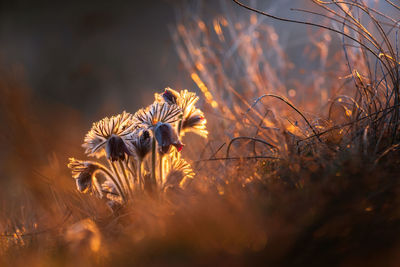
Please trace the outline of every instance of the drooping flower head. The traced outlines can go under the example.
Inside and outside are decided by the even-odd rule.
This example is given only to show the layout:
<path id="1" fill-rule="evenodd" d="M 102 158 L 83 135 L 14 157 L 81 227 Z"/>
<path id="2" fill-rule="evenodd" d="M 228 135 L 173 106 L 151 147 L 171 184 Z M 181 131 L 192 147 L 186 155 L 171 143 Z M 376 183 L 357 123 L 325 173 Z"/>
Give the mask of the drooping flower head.
<path id="1" fill-rule="evenodd" d="M 176 147 L 178 151 L 182 151 L 183 145 L 179 139 L 179 138 L 176 132 L 172 127 L 171 124 L 167 123 L 158 122 L 154 130 L 155 137 L 159 145 L 159 151 L 161 154 L 165 154 L 169 152 L 171 146 L 175 146 Z"/>
<path id="2" fill-rule="evenodd" d="M 125 155 L 132 155 L 131 151 L 128 149 L 128 145 L 125 142 L 120 136 L 112 134 L 110 138 L 107 141 L 105 149 L 107 158 L 113 161 L 121 160 L 125 160 Z"/>
<path id="3" fill-rule="evenodd" d="M 178 93 L 178 92 L 170 88 L 166 88 L 162 94 L 155 94 L 155 98 L 157 102 L 163 102 L 167 103 L 171 105 L 177 105 L 181 109 L 182 113 L 182 122 L 179 130 L 181 135 L 183 135 L 187 132 L 192 132 L 197 134 L 205 138 L 208 136 L 208 132 L 206 129 L 206 120 L 203 113 L 200 109 L 196 108 L 195 105 L 200 98 L 194 93 L 187 90 L 183 90 Z"/>
<path id="4" fill-rule="evenodd" d="M 125 153 L 129 154 L 128 145 L 126 141 L 126 136 L 132 132 L 137 126 L 133 123 L 132 114 L 125 112 L 110 118 L 107 117 L 97 122 L 93 123 L 91 130 L 86 134 L 83 146 L 85 149 L 85 153 L 91 156 L 95 156 L 98 158 L 106 154 L 107 158 L 112 159 L 110 160 L 124 159 Z"/>
<path id="5" fill-rule="evenodd" d="M 184 145 L 180 141 L 178 136 L 176 132 L 176 122 L 182 118 L 182 111 L 176 104 L 172 104 L 156 102 L 146 108 L 139 110 L 133 117 L 135 124 L 139 125 L 144 128 L 152 131 L 157 142 L 159 147 L 159 152 L 163 154 L 167 153 L 172 145 L 174 145 L 180 151 Z"/>
<path id="6" fill-rule="evenodd" d="M 100 186 L 94 174 L 99 169 L 98 165 L 91 162 L 77 160 L 71 157 L 69 160 L 68 166 L 71 170 L 73 178 L 75 178 L 78 191 L 85 193 L 90 192 L 97 193 L 102 196 Z"/>

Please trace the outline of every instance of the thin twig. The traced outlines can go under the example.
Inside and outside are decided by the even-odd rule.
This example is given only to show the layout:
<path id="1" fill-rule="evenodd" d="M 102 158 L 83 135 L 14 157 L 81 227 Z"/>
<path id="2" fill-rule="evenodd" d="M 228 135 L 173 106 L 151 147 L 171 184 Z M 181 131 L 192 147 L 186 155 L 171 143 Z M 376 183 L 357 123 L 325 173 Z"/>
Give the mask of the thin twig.
<path id="1" fill-rule="evenodd" d="M 362 46 L 378 59 L 380 61 L 383 63 L 378 54 L 377 54 L 370 48 L 364 44 L 359 42 L 360 41 L 346 33 L 345 33 L 330 27 L 310 22 L 294 20 L 276 16 L 257 9 L 253 8 L 242 3 L 237 0 L 231 0 L 240 6 L 244 8 L 257 13 L 271 18 L 274 19 L 286 22 L 288 22 L 300 24 L 312 26 L 325 29 L 339 34 L 344 36 L 358 43 Z M 384 65 L 387 70 L 389 68 L 384 64 L 382 65 Z"/>
<path id="2" fill-rule="evenodd" d="M 378 156 L 374 163 L 374 166 L 376 166 L 379 161 L 390 152 L 398 150 L 400 148 L 400 144 L 396 144 L 392 146 L 385 150 L 382 154 Z"/>
<path id="3" fill-rule="evenodd" d="M 319 133 L 318 132 L 318 136 L 317 135 L 313 135 L 306 138 L 298 141 L 298 145 L 301 142 L 323 135 L 329 132 L 334 130 L 343 128 L 344 127 L 349 126 L 353 124 L 362 120 L 367 119 L 373 116 L 386 111 L 390 109 L 393 109 L 400 106 L 400 104 L 397 105 L 393 106 L 392 106 L 382 110 L 372 113 L 367 116 L 362 117 L 357 119 L 357 120 L 347 123 L 342 124 L 335 126 L 332 127 L 326 130 Z"/>
<path id="4" fill-rule="evenodd" d="M 318 137 L 318 133 L 317 132 L 308 120 L 303 114 L 302 112 L 301 112 L 292 104 L 286 99 L 280 96 L 273 94 L 264 94 L 256 99 L 251 107 L 247 112 L 257 104 L 262 98 L 267 97 L 273 97 L 278 99 L 282 101 L 288 105 L 293 109 L 302 117 L 313 132 L 317 137 L 320 142 L 322 142 L 322 140 Z"/>
<path id="5" fill-rule="evenodd" d="M 283 158 L 276 157 L 270 156 L 250 156 L 248 157 L 231 157 L 215 158 L 203 159 L 195 161 L 196 162 L 214 161 L 235 160 L 240 160 L 257 159 L 266 159 L 279 160 L 283 160 Z"/>
<path id="6" fill-rule="evenodd" d="M 231 140 L 228 145 L 226 153 L 226 157 L 228 158 L 229 156 L 230 148 L 233 142 L 235 142 L 237 140 L 244 140 L 242 139 L 249 140 L 253 140 L 251 141 L 262 143 L 272 148 L 277 149 L 277 147 L 261 139 L 251 137 L 241 136 L 231 139 Z"/>
<path id="7" fill-rule="evenodd" d="M 27 236 L 31 236 L 39 234 L 42 234 L 56 229 L 60 227 L 65 224 L 67 220 L 71 217 L 72 213 L 71 209 L 67 211 L 69 212 L 65 215 L 63 220 L 59 223 L 54 226 L 50 227 L 49 228 L 33 232 L 24 233 L 22 234 L 15 234 L 19 237 Z M 0 237 L 13 237 L 16 235 L 14 234 L 0 234 Z"/>

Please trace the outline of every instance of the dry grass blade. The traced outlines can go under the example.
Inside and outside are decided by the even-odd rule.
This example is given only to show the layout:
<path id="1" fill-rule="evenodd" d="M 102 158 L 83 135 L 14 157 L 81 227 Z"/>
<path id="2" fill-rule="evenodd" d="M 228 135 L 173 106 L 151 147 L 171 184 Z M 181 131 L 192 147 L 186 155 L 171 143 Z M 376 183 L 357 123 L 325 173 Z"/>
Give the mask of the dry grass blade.
<path id="1" fill-rule="evenodd" d="M 317 132 L 305 116 L 301 111 L 300 111 L 292 104 L 286 99 L 280 96 L 272 94 L 266 94 L 262 96 L 261 96 L 256 99 L 251 107 L 252 109 L 262 98 L 267 97 L 271 97 L 276 98 L 284 102 L 285 103 L 298 113 L 304 120 L 313 132 L 314 134 L 321 143 L 322 143 L 322 141 L 319 137 Z M 250 110 L 251 109 L 247 110 L 250 111 Z"/>

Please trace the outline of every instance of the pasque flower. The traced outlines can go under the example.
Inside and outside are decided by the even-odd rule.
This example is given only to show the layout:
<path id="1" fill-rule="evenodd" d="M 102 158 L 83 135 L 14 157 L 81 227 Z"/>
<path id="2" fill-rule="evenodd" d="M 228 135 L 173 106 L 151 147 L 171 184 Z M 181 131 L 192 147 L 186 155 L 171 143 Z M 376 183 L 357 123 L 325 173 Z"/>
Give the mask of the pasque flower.
<path id="1" fill-rule="evenodd" d="M 125 139 L 137 126 L 134 123 L 132 119 L 132 114 L 128 113 L 124 111 L 122 114 L 109 118 L 107 117 L 93 124 L 91 130 L 86 134 L 83 146 L 87 155 L 99 157 L 103 156 L 106 151 L 107 158 L 115 160 L 124 158 L 124 153 L 128 153 L 128 144 Z"/>
<path id="2" fill-rule="evenodd" d="M 112 134 L 110 138 L 107 140 L 105 149 L 107 158 L 113 161 L 121 160 L 125 160 L 125 155 L 132 155 L 131 151 L 127 147 L 129 143 L 128 142 L 123 140 L 120 136 Z"/>
<path id="3" fill-rule="evenodd" d="M 199 99 L 196 94 L 187 90 L 183 90 L 178 93 L 178 92 L 170 88 L 166 88 L 162 94 L 155 94 L 155 98 L 157 102 L 166 103 L 170 105 L 177 105 L 181 109 L 182 113 L 182 120 L 179 126 L 178 130 L 182 136 L 187 132 L 192 132 L 206 138 L 209 132 L 206 129 L 206 120 L 202 111 L 194 106 Z"/>
<path id="4" fill-rule="evenodd" d="M 163 186 L 164 190 L 181 187 L 185 179 L 188 180 L 193 179 L 193 178 L 195 174 L 192 169 L 190 165 L 187 161 L 183 159 L 179 153 L 174 153 L 171 155 L 171 159 L 166 163 L 168 163 L 166 167 L 167 171 L 167 175 Z"/>
<path id="5" fill-rule="evenodd" d="M 171 125 L 172 124 L 167 123 L 163 123 L 159 122 L 155 127 L 154 131 L 155 137 L 159 146 L 159 151 L 161 154 L 165 154 L 169 152 L 171 146 L 175 146 L 176 147 L 178 151 L 182 151 L 183 145 L 179 139 L 179 138 L 176 132 Z"/>
<path id="6" fill-rule="evenodd" d="M 99 168 L 97 164 L 86 161 L 77 160 L 70 157 L 68 167 L 71 169 L 73 178 L 75 178 L 78 191 L 83 193 L 90 192 L 96 192 L 101 194 L 97 180 L 94 175 Z"/>
<path id="7" fill-rule="evenodd" d="M 155 94 L 156 101 L 161 102 L 165 102 L 171 105 L 175 104 L 175 105 L 177 104 L 177 100 L 180 96 L 180 94 L 176 91 L 170 88 L 166 88 L 164 92 L 161 94 Z"/>
<path id="8" fill-rule="evenodd" d="M 176 105 L 172 104 L 156 102 L 144 109 L 141 109 L 134 114 L 133 118 L 134 124 L 142 126 L 140 127 L 150 128 L 154 127 L 158 122 L 165 123 L 174 123 L 178 121 L 182 116 L 182 112 L 180 108 Z"/>

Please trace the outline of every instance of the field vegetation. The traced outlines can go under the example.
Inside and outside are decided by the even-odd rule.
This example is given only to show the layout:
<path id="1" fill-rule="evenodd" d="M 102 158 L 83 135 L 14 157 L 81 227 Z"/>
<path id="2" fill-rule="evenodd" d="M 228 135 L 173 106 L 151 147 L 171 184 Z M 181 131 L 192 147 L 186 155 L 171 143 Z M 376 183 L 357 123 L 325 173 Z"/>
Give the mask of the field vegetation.
<path id="1" fill-rule="evenodd" d="M 169 28 L 184 71 L 193 81 L 194 88 L 156 89 L 154 103 L 144 103 L 141 111 L 128 110 L 97 121 L 92 125 L 85 125 L 78 112 L 65 107 L 31 101 L 29 86 L 18 69 L 1 71 L 0 77 L 2 133 L 1 166 L 3 173 L 0 216 L 0 265 L 59 266 L 135 265 L 152 266 L 176 265 L 253 266 L 398 266 L 400 245 L 400 62 L 398 41 L 400 5 L 394 1 L 327 1 L 311 0 L 305 8 L 293 6 L 289 16 L 280 17 L 279 7 L 261 11 L 252 1 L 220 1 L 219 9 L 212 12 L 199 4 L 177 6 L 176 23 Z M 277 23 L 303 31 L 302 41 L 288 38 L 274 27 Z"/>

